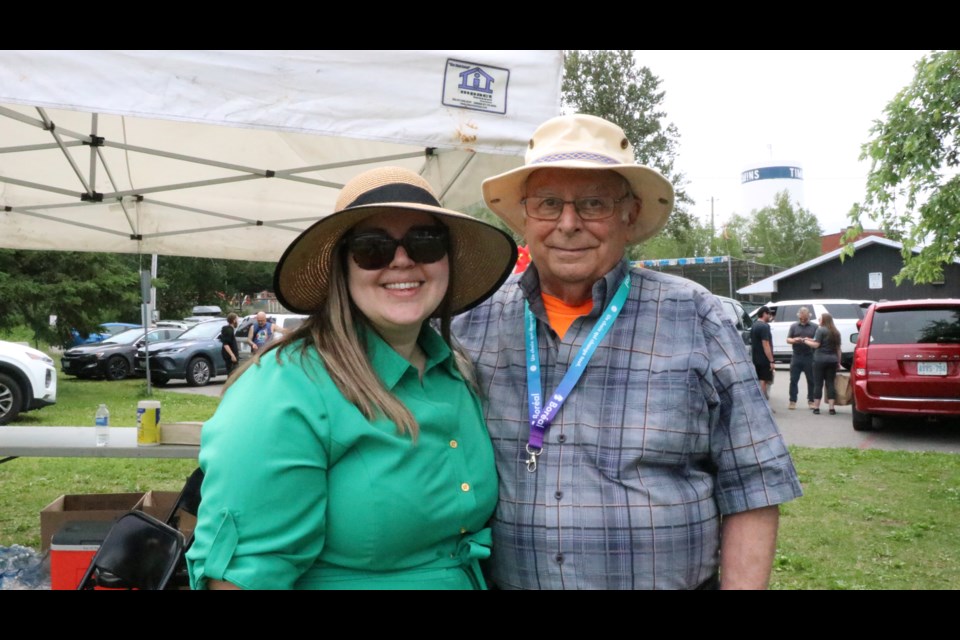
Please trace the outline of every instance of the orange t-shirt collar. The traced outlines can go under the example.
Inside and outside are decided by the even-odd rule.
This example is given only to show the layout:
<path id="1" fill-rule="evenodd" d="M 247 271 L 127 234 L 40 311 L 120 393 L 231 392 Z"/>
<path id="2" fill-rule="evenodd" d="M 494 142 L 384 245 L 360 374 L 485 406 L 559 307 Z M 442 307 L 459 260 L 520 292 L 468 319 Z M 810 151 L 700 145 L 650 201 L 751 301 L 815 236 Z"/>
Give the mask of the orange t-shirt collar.
<path id="1" fill-rule="evenodd" d="M 591 298 L 582 304 L 573 306 L 565 304 L 561 299 L 544 293 L 540 293 L 542 298 L 547 316 L 551 327 L 559 336 L 562 340 L 574 320 L 589 313 L 593 307 L 593 302 Z"/>

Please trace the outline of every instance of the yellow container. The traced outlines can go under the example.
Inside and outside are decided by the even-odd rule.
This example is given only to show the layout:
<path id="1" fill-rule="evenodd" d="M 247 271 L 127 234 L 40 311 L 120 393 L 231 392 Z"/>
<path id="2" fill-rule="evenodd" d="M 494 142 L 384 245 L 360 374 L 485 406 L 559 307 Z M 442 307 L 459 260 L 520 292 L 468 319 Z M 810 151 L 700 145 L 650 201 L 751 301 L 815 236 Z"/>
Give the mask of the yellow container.
<path id="1" fill-rule="evenodd" d="M 138 446 L 155 446 L 160 444 L 160 417 L 161 405 L 159 401 L 139 401 L 137 411 L 137 442 Z"/>

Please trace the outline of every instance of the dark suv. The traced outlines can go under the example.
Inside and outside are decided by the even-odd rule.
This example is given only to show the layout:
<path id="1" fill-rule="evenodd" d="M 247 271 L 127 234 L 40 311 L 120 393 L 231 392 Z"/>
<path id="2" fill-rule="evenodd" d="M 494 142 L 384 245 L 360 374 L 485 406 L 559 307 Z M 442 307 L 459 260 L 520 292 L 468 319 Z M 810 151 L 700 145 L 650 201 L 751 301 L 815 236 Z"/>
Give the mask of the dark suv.
<path id="1" fill-rule="evenodd" d="M 895 416 L 918 418 L 960 416 L 960 299 L 927 299 L 875 303 L 870 307 L 861 324 L 851 374 L 851 383 L 854 389 L 853 426 L 858 431 L 874 429 L 874 417 Z"/>
<path id="2" fill-rule="evenodd" d="M 60 359 L 63 373 L 81 378 L 91 378 L 100 377 L 110 380 L 122 380 L 128 377 L 134 369 L 134 360 L 137 349 L 141 348 L 146 341 L 151 343 L 173 339 L 183 333 L 183 329 L 171 327 L 159 327 L 150 330 L 145 341 L 143 328 L 130 329 L 96 344 L 84 345 L 67 350 Z"/>
<path id="3" fill-rule="evenodd" d="M 185 379 L 189 386 L 203 386 L 209 383 L 213 377 L 226 374 L 226 366 L 221 352 L 222 344 L 219 339 L 221 329 L 226 323 L 226 319 L 210 319 L 192 327 L 173 340 L 149 344 L 149 363 L 152 382 L 162 386 L 172 379 Z M 138 349 L 135 361 L 137 373 L 146 373 L 147 351 L 142 347 Z"/>

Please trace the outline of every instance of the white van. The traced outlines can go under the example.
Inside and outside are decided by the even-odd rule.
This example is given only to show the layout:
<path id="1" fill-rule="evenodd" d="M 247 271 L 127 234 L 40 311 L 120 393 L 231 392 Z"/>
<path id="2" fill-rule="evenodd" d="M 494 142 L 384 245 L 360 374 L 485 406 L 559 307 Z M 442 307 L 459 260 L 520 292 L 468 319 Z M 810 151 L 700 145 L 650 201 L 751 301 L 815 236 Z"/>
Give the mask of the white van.
<path id="1" fill-rule="evenodd" d="M 817 322 L 822 313 L 830 313 L 841 336 L 842 366 L 847 370 L 851 367 L 858 334 L 857 322 L 864 317 L 868 308 L 875 301 L 840 299 L 809 299 L 807 300 L 786 300 L 766 303 L 767 307 L 776 312 L 776 318 L 770 323 L 773 342 L 774 359 L 779 363 L 789 363 L 792 356 L 792 346 L 786 343 L 789 327 L 798 320 L 797 313 L 801 307 L 807 307 L 811 314 L 811 322 Z M 757 309 L 750 313 L 755 320 Z"/>

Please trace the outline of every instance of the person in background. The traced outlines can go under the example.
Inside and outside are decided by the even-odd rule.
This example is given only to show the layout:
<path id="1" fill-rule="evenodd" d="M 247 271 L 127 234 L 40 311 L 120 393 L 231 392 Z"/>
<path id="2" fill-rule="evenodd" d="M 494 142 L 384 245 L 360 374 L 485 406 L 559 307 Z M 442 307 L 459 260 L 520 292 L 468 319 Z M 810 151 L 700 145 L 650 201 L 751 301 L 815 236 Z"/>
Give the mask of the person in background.
<path id="1" fill-rule="evenodd" d="M 824 384 L 826 389 L 830 415 L 836 415 L 835 405 L 836 395 L 835 380 L 841 357 L 841 337 L 830 314 L 824 312 L 820 317 L 820 325 L 816 331 L 814 338 L 803 339 L 804 343 L 814 349 L 813 360 L 814 397 L 813 412 L 819 416 Z"/>
<path id="2" fill-rule="evenodd" d="M 810 311 L 805 305 L 798 310 L 797 316 L 798 320 L 791 325 L 788 331 L 787 343 L 792 345 L 792 356 L 790 366 L 789 399 L 788 409 L 795 410 L 799 392 L 799 380 L 802 373 L 806 379 L 808 407 L 813 409 L 814 403 L 813 362 L 813 349 L 803 342 L 808 338 L 813 338 L 818 327 L 816 323 L 810 321 Z"/>
<path id="3" fill-rule="evenodd" d="M 273 339 L 275 333 L 283 334 L 285 331 L 274 323 L 269 321 L 265 312 L 261 311 L 256 314 L 256 322 L 250 326 L 248 333 L 248 338 L 251 350 L 255 354 L 261 351 L 265 345 Z"/>
<path id="4" fill-rule="evenodd" d="M 478 561 L 489 555 L 490 533 L 487 524 L 497 500 L 497 481 L 491 444 L 474 387 L 471 363 L 450 345 L 450 317 L 483 301 L 506 279 L 516 262 L 516 245 L 506 233 L 471 217 L 441 207 L 429 183 L 414 172 L 396 167 L 383 167 L 357 175 L 342 188 L 334 212 L 307 229 L 288 248 L 275 268 L 275 292 L 284 307 L 310 317 L 282 341 L 269 344 L 235 375 L 212 419 L 204 424 L 199 458 L 204 478 L 194 542 L 187 555 L 192 587 L 265 589 L 477 589 L 486 586 Z"/>
<path id="5" fill-rule="evenodd" d="M 454 333 L 475 363 L 497 462 L 501 492 L 493 521 L 492 580 L 501 589 L 667 589 L 760 588 L 767 586 L 774 556 L 779 504 L 802 493 L 790 456 L 759 388 L 741 338 L 716 297 L 692 281 L 630 265 L 626 249 L 656 235 L 666 225 L 673 203 L 673 187 L 658 171 L 636 164 L 632 148 L 620 126 L 596 117 L 577 114 L 550 119 L 532 134 L 524 166 L 485 180 L 482 191 L 487 206 L 527 242 L 532 262 L 522 274 L 514 274 L 492 298 L 454 320 Z"/>
<path id="6" fill-rule="evenodd" d="M 238 315 L 232 312 L 227 315 L 227 324 L 222 327 L 220 336 L 222 356 L 226 365 L 227 373 L 228 377 L 237 366 L 239 361 L 239 350 L 235 334 L 235 330 L 238 324 Z"/>
<path id="7" fill-rule="evenodd" d="M 757 318 L 750 330 L 751 340 L 751 353 L 757 379 L 758 379 L 763 396 L 769 400 L 769 386 L 773 383 L 775 362 L 773 352 L 771 330 L 769 324 L 775 317 L 774 312 L 766 306 L 762 306 L 758 311 Z"/>

